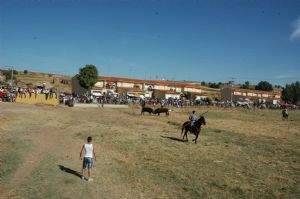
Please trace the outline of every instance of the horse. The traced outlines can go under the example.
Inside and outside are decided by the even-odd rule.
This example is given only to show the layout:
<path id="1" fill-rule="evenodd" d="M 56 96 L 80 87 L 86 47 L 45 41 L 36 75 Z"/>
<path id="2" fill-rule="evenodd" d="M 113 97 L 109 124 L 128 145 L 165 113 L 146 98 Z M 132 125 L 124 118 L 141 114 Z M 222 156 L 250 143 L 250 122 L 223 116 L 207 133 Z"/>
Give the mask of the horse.
<path id="1" fill-rule="evenodd" d="M 145 113 L 143 112 L 147 112 L 151 115 L 153 113 L 153 109 L 149 107 L 142 107 L 141 114 L 142 115 Z"/>
<path id="2" fill-rule="evenodd" d="M 204 116 L 201 116 L 194 124 L 192 128 L 190 122 L 191 121 L 186 121 L 182 126 L 182 130 L 181 134 L 182 136 L 184 130 L 184 134 L 182 139 L 184 140 L 184 137 L 186 137 L 186 141 L 188 141 L 187 134 L 187 132 L 189 132 L 195 135 L 197 137 L 191 141 L 195 141 L 195 145 L 196 144 L 198 136 L 199 136 L 201 130 L 201 126 L 204 125 L 206 125 L 206 122 Z"/>
<path id="3" fill-rule="evenodd" d="M 288 120 L 288 113 L 286 109 L 285 109 L 283 110 L 282 111 L 282 119 L 284 120 Z"/>
<path id="4" fill-rule="evenodd" d="M 154 110 L 156 111 L 152 112 L 156 115 L 157 113 L 159 117 L 160 113 L 166 113 L 166 116 L 169 116 L 169 112 L 168 108 L 158 108 Z"/>

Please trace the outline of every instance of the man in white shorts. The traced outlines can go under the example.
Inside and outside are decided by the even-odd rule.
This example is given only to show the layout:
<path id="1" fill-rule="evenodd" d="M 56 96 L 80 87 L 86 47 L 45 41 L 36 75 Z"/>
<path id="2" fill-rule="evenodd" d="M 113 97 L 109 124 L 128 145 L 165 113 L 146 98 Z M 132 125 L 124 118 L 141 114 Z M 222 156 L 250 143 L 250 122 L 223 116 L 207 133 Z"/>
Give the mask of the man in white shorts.
<path id="1" fill-rule="evenodd" d="M 96 162 L 96 157 L 94 148 L 92 142 L 92 137 L 88 137 L 87 139 L 87 143 L 83 145 L 83 146 L 80 153 L 80 159 L 83 160 L 82 173 L 82 179 L 85 179 L 84 174 L 86 167 L 88 170 L 88 177 L 87 179 L 88 181 L 92 181 L 93 179 L 91 177 L 91 172 L 93 165 L 93 158 L 94 158 Z M 84 157 L 84 158 L 82 157 L 83 153 L 83 151 L 85 152 Z"/>

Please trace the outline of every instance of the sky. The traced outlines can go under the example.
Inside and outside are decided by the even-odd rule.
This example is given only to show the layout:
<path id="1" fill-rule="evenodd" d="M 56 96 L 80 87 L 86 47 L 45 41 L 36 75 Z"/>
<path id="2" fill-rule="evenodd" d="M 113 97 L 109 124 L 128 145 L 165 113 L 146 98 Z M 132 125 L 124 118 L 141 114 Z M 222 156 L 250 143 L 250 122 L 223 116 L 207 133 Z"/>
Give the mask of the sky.
<path id="1" fill-rule="evenodd" d="M 0 0 L 0 68 L 11 66 L 18 70 L 24 70 L 72 75 L 77 74 L 80 68 L 88 64 L 94 64 L 98 69 L 100 75 L 109 76 L 116 76 L 147 79 L 160 79 L 217 82 L 227 82 L 232 80 L 236 83 L 243 83 L 248 80 L 252 85 L 264 80 L 282 86 L 300 80 L 300 0 L 127 0 Z"/>

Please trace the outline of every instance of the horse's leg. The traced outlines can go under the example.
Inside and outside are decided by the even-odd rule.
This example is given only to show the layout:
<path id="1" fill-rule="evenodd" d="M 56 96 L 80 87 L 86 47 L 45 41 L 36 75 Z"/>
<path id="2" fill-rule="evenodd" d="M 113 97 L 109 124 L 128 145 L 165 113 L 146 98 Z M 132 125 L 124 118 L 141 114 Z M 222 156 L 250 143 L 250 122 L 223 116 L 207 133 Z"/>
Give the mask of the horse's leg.
<path id="1" fill-rule="evenodd" d="M 194 140 L 196 145 L 196 143 L 198 138 L 198 134 L 196 134 L 196 138 Z"/>
<path id="2" fill-rule="evenodd" d="M 188 141 L 188 139 L 187 134 L 188 130 L 185 129 L 184 137 L 185 135 L 186 138 L 187 143 Z"/>

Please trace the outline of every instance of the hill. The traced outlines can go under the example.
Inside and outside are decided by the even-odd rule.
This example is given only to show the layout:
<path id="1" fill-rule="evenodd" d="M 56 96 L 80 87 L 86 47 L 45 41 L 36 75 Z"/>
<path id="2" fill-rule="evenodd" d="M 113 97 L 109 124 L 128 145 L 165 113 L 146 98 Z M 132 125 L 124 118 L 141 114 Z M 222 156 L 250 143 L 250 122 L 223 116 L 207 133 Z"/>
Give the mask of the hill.
<path id="1" fill-rule="evenodd" d="M 30 72 L 28 71 L 27 73 L 21 72 L 17 72 L 19 73 L 15 75 L 15 86 L 20 87 L 31 86 L 35 87 L 37 86 L 41 86 L 45 83 L 46 88 L 50 88 L 55 87 L 60 92 L 66 92 L 71 93 L 72 89 L 72 85 L 71 78 L 70 76 L 56 74 L 38 73 L 34 72 Z"/>

